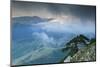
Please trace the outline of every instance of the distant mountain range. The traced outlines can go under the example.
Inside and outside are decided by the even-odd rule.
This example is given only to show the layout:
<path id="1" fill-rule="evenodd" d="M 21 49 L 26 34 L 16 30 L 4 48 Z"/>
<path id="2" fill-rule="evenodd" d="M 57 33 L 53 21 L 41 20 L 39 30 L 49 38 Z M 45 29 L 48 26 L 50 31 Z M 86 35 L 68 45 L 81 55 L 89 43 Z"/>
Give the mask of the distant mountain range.
<path id="1" fill-rule="evenodd" d="M 21 17 L 15 17 L 11 20 L 15 23 L 25 23 L 23 24 L 28 23 L 26 24 L 32 23 L 37 24 L 35 23 L 46 22 L 54 19 L 52 18 L 47 19 L 49 18 L 41 18 L 37 16 L 23 16 Z"/>

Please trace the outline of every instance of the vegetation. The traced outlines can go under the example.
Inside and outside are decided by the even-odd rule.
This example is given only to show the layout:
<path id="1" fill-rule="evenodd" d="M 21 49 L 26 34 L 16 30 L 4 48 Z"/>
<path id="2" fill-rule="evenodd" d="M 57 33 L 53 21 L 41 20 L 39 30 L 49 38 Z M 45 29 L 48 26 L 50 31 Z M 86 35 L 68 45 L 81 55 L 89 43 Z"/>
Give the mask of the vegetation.
<path id="1" fill-rule="evenodd" d="M 80 35 L 75 37 L 67 43 L 65 48 L 62 49 L 63 52 L 65 52 L 69 50 L 70 50 L 69 53 L 59 62 L 63 63 L 65 59 L 69 56 L 71 57 L 70 60 L 70 62 L 74 62 L 83 61 L 91 61 L 95 60 L 95 52 L 96 54 L 95 49 L 96 49 L 95 46 L 96 41 L 94 37 L 94 39 L 89 39 L 83 35 Z M 85 47 L 81 49 L 78 48 L 79 45 L 84 45 Z"/>
<path id="2" fill-rule="evenodd" d="M 89 45 L 89 46 L 82 49 L 75 54 L 70 60 L 70 62 L 74 62 L 87 61 L 95 61 L 96 59 L 96 50 L 95 52 L 96 49 L 95 44 L 97 43 L 93 42 L 90 44 Z"/>

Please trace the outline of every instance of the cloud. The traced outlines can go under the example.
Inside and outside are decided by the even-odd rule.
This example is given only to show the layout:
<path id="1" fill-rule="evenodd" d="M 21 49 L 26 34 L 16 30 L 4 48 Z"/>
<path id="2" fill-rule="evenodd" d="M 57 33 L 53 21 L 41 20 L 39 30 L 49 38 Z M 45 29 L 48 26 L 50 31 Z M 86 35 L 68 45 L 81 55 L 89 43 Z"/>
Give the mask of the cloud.
<path id="1" fill-rule="evenodd" d="M 56 18 L 46 23 L 38 23 L 37 26 L 44 30 L 48 31 L 49 32 L 53 32 L 64 33 L 68 33 L 68 32 L 76 34 L 89 33 L 95 33 L 95 25 L 94 21 L 84 21 L 80 19 L 75 17 L 75 19 L 74 17 L 72 21 L 72 18 L 67 19 L 69 20 L 63 19 L 61 21 L 61 17 L 60 19 Z"/>
<path id="2" fill-rule="evenodd" d="M 32 2 L 24 2 L 16 1 L 12 1 L 12 14 L 13 18 L 15 16 L 38 16 L 48 18 L 53 18 L 58 17 L 64 15 L 66 16 L 69 15 L 78 17 L 82 20 L 90 20 L 95 21 L 96 13 L 96 7 L 95 6 L 91 6 L 79 5 L 63 4 L 58 4 L 50 3 L 46 3 Z"/>
<path id="3" fill-rule="evenodd" d="M 36 40 L 38 41 L 36 42 L 40 44 L 44 46 L 42 47 L 53 47 L 52 44 L 53 44 L 54 46 L 55 42 L 54 38 L 49 36 L 44 32 L 39 32 L 41 33 L 37 32 L 34 32 L 32 35 L 35 39 Z"/>
<path id="4" fill-rule="evenodd" d="M 63 46 L 66 41 L 69 40 L 74 36 L 81 34 L 87 35 L 91 35 L 93 38 L 95 34 L 95 23 L 94 25 L 93 21 L 82 21 L 79 19 L 78 18 L 73 20 L 74 21 L 68 21 L 67 23 L 67 19 L 66 21 L 65 19 L 62 25 L 61 22 L 57 21 L 59 20 L 55 18 L 54 20 L 53 18 L 53 20 L 46 23 L 43 22 L 43 23 L 34 24 L 33 27 L 36 26 L 34 27 L 38 27 L 43 31 L 38 32 L 40 31 L 34 32 L 32 33 L 34 34 L 32 34 L 34 38 L 37 38 L 34 40 L 37 40 L 37 43 L 41 44 L 46 47 L 59 47 L 61 44 Z M 82 23 L 85 22 L 87 23 Z M 60 38 L 55 38 L 58 37 Z M 51 35 L 53 36 L 50 36 Z"/>

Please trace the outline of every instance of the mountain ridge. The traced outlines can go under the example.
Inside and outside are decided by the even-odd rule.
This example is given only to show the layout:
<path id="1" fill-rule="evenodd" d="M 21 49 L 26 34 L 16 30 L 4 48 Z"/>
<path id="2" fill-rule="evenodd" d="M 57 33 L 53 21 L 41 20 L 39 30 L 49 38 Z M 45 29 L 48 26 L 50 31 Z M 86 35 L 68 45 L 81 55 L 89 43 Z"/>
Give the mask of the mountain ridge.
<path id="1" fill-rule="evenodd" d="M 14 17 L 13 16 L 12 21 L 14 21 L 14 23 L 37 23 L 49 21 L 53 20 L 53 18 L 43 18 L 36 16 L 23 16 L 19 17 Z"/>

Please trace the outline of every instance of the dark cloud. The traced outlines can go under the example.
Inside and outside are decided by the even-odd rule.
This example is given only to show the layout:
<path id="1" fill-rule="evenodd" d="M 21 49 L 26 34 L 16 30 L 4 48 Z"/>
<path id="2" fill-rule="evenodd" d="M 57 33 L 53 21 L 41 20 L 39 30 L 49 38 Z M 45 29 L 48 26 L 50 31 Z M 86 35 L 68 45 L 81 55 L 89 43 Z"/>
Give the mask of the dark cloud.
<path id="1" fill-rule="evenodd" d="M 18 1 L 12 1 L 12 16 L 28 16 L 26 15 L 31 16 L 37 15 L 38 17 L 39 15 L 44 17 L 51 16 L 49 17 L 56 16 L 60 15 L 58 16 L 63 15 L 72 15 L 78 17 L 79 17 L 83 20 L 94 20 L 95 22 L 96 11 L 96 7 L 94 6 L 89 6 L 83 5 L 85 6 L 81 5 L 76 5 L 62 4 L 47 3 L 32 2 L 24 2 L 20 1 L 22 2 Z"/>

